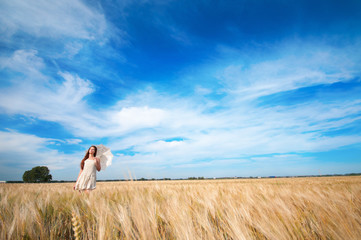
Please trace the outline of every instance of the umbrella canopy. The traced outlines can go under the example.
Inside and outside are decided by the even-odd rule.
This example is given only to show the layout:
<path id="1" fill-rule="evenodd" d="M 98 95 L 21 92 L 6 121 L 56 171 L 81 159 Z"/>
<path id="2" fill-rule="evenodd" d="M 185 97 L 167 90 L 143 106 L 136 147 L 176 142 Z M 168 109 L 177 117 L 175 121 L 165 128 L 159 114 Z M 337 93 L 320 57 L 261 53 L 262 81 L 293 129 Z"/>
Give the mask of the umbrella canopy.
<path id="1" fill-rule="evenodd" d="M 111 152 L 110 148 L 107 147 L 102 144 L 96 146 L 97 148 L 97 156 L 95 156 L 100 158 L 101 170 L 105 170 L 108 166 L 110 166 L 112 162 L 113 154 Z"/>

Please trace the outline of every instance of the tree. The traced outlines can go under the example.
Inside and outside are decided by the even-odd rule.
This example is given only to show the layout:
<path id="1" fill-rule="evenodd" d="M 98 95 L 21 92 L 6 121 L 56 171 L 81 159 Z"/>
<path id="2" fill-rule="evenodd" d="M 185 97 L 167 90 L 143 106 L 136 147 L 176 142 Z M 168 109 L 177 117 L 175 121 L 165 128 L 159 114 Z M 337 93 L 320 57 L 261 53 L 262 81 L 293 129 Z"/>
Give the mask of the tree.
<path id="1" fill-rule="evenodd" d="M 47 166 L 37 166 L 29 170 L 24 172 L 23 177 L 23 181 L 28 183 L 31 182 L 50 182 L 52 179 L 52 175 L 48 173 L 50 172 Z"/>

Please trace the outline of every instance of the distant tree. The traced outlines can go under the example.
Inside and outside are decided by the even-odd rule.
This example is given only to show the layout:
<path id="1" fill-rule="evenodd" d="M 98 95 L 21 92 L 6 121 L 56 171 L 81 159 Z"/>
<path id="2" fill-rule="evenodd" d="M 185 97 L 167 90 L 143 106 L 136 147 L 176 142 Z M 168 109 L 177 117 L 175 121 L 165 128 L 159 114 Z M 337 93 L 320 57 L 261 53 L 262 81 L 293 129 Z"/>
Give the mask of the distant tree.
<path id="1" fill-rule="evenodd" d="M 28 183 L 45 182 L 50 182 L 52 179 L 52 175 L 51 175 L 49 170 L 48 167 L 44 166 L 37 166 L 29 170 L 24 172 L 23 177 L 23 181 Z"/>

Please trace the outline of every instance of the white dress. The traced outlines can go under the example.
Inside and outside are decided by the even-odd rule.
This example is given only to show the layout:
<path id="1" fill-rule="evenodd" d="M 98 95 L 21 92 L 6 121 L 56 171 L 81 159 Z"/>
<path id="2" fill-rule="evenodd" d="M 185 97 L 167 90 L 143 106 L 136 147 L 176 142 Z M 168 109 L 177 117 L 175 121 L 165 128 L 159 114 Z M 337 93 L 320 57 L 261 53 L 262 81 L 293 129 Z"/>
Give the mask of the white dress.
<path id="1" fill-rule="evenodd" d="M 91 190 L 96 188 L 96 160 L 87 159 L 85 161 L 83 170 L 76 183 L 75 188 L 77 190 Z"/>

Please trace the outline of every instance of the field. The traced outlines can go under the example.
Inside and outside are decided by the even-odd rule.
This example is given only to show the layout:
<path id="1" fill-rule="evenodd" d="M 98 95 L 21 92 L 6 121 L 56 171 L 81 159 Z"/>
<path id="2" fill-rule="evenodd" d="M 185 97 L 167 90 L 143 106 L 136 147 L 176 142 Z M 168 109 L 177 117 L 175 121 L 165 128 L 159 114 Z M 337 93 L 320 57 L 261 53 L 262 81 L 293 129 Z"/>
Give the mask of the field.
<path id="1" fill-rule="evenodd" d="M 72 189 L 73 183 L 33 184 L 0 184 L 0 239 L 7 239 L 208 239 L 361 239 L 361 176 L 348 177 L 292 178 L 260 179 L 161 181 L 97 182 L 97 189 L 88 195 L 78 193 Z"/>

